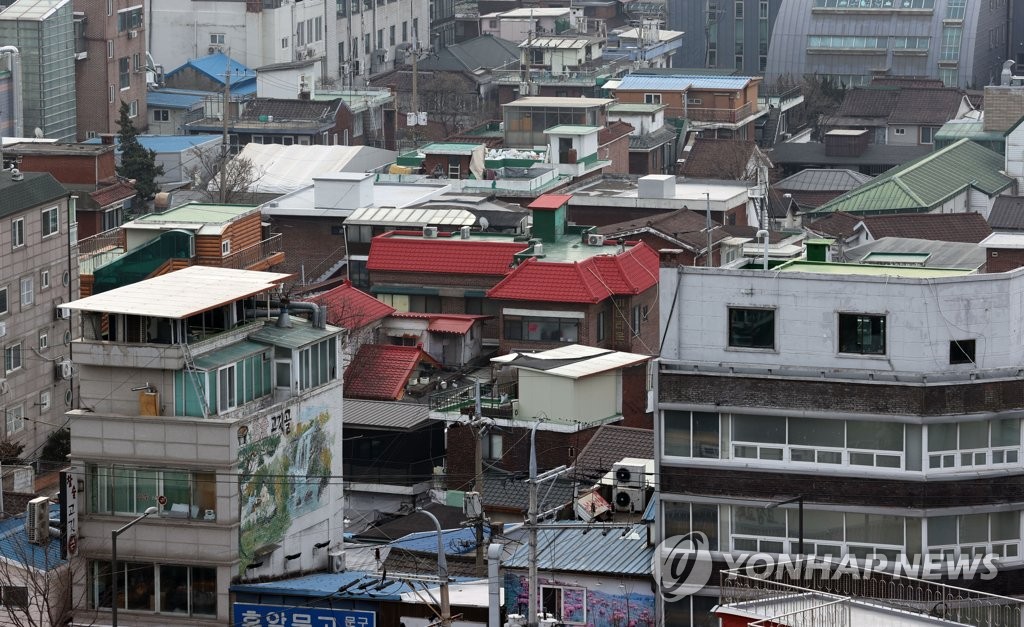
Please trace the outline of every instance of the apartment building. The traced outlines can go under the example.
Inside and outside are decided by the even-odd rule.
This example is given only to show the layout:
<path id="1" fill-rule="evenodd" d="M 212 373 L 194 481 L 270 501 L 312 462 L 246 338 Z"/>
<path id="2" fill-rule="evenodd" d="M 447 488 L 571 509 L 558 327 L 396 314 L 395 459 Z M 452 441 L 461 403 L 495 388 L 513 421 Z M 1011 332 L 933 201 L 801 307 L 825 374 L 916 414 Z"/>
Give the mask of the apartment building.
<path id="1" fill-rule="evenodd" d="M 75 622 L 104 622 L 116 602 L 121 621 L 135 625 L 222 625 L 230 620 L 229 584 L 262 576 L 331 568 L 342 532 L 341 455 L 341 329 L 325 324 L 326 313 L 316 305 L 278 302 L 276 295 L 286 274 L 201 266 L 194 266 L 64 304 L 82 315 L 81 338 L 74 342 L 76 375 L 82 392 L 81 409 L 68 412 L 72 433 L 71 464 L 87 496 L 79 517 L 78 563 L 81 570 L 74 596 L 88 601 L 76 611 Z M 110 534 L 151 509 L 157 510 L 119 537 L 116 597 L 112 590 Z"/>
<path id="2" fill-rule="evenodd" d="M 1021 593 L 1024 496 L 1017 487 L 1021 473 L 1021 362 L 1024 352 L 1017 336 L 1022 314 L 1013 297 L 1024 284 L 1024 270 L 985 274 L 971 270 L 849 265 L 794 260 L 770 272 L 690 267 L 663 268 L 661 304 L 666 333 L 657 377 L 656 460 L 660 482 L 660 538 L 699 530 L 707 535 L 717 570 L 728 553 L 804 554 L 831 557 L 883 555 L 891 560 L 902 554 L 954 559 L 993 554 L 1000 558 L 997 578 L 980 586 L 1009 596 Z M 717 601 L 715 588 L 676 603 L 663 603 L 666 625 L 717 625 L 708 612 Z"/>

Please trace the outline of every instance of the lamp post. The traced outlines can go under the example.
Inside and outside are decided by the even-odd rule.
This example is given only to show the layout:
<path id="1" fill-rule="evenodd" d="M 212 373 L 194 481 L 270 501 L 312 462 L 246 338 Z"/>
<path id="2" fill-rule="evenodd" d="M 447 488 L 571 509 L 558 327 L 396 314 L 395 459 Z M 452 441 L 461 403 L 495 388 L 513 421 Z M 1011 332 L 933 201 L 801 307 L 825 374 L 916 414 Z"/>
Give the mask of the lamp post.
<path id="1" fill-rule="evenodd" d="M 798 503 L 798 547 L 797 556 L 802 557 L 804 553 L 804 495 L 799 496 L 765 505 L 765 509 L 774 509 L 781 506 L 793 503 Z"/>
<path id="2" fill-rule="evenodd" d="M 440 627 L 451 627 L 452 624 L 449 595 L 448 570 L 443 541 L 443 533 L 441 525 L 436 516 L 430 512 L 424 509 L 418 509 L 419 512 L 429 517 L 433 522 L 436 528 L 438 549 L 438 576 L 440 580 L 440 602 L 441 606 Z"/>
<path id="3" fill-rule="evenodd" d="M 117 542 L 118 536 L 150 515 L 157 513 L 158 508 L 152 505 L 142 514 L 118 529 L 111 530 L 112 574 L 112 593 L 111 602 L 112 612 L 111 621 L 112 627 L 117 627 L 118 623 L 118 600 L 119 588 L 117 558 Z"/>

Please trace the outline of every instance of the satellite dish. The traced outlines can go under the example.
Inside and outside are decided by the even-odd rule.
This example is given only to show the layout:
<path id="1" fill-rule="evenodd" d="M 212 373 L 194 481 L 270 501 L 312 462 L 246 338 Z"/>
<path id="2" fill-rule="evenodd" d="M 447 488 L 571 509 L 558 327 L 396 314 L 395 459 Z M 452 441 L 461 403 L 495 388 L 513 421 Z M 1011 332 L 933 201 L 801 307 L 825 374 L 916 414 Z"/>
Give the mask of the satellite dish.
<path id="1" fill-rule="evenodd" d="M 478 221 L 480 228 L 480 229 L 486 231 L 489 226 L 489 222 L 486 217 L 482 216 L 481 216 Z"/>
<path id="2" fill-rule="evenodd" d="M 34 137 L 38 139 L 42 139 L 44 136 L 44 134 L 41 128 L 37 127 L 34 130 Z"/>

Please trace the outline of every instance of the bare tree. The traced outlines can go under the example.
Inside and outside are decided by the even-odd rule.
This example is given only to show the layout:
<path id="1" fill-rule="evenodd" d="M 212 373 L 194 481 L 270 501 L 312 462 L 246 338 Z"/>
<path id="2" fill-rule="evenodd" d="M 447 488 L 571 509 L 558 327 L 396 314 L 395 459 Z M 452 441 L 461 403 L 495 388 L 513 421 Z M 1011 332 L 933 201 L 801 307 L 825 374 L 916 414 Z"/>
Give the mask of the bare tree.
<path id="1" fill-rule="evenodd" d="M 86 586 L 78 586 L 80 598 L 74 598 L 73 571 L 71 563 L 59 558 L 59 539 L 48 539 L 47 544 L 37 545 L 31 544 L 23 527 L 18 527 L 11 533 L 5 554 L 0 557 L 0 624 L 15 627 L 54 627 L 69 624 L 73 610 L 85 608 Z"/>
<path id="2" fill-rule="evenodd" d="M 195 165 L 185 169 L 186 176 L 193 182 L 193 188 L 202 193 L 208 202 L 240 203 L 253 201 L 255 194 L 252 188 L 264 175 L 265 171 L 258 167 L 249 159 L 239 156 L 230 159 L 225 166 L 224 186 L 225 192 L 222 197 L 220 190 L 222 160 L 218 151 L 206 151 L 197 147 L 190 150 Z"/>
<path id="3" fill-rule="evenodd" d="M 444 138 L 462 129 L 490 119 L 489 108 L 477 92 L 475 82 L 459 74 L 450 72 L 437 72 L 421 92 L 420 99 L 421 109 L 427 111 L 433 121 L 440 125 Z"/>

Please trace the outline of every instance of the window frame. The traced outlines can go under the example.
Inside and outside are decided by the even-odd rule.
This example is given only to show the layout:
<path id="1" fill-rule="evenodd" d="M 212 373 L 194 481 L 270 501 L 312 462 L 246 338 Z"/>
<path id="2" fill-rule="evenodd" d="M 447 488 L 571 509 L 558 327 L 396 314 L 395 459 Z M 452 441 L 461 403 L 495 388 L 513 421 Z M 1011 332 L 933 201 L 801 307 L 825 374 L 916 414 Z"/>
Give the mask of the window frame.
<path id="1" fill-rule="evenodd" d="M 42 238 L 45 239 L 51 237 L 60 233 L 59 206 L 52 206 L 41 211 L 41 224 Z"/>
<path id="2" fill-rule="evenodd" d="M 887 345 L 888 341 L 887 332 L 887 314 L 859 312 L 837 312 L 837 354 L 864 357 L 883 357 L 887 355 Z M 844 342 L 844 321 L 853 317 L 852 326 L 848 321 L 846 326 L 854 329 L 855 335 L 860 336 L 862 331 L 856 327 L 865 323 L 872 324 L 872 318 L 881 320 L 880 343 L 880 349 L 872 350 L 864 347 L 864 337 L 856 337 L 848 342 Z M 859 346 L 859 350 L 855 350 Z"/>
<path id="3" fill-rule="evenodd" d="M 777 343 L 777 309 L 773 307 L 728 306 L 727 311 L 727 350 L 733 350 L 738 349 L 743 350 L 766 351 L 776 352 L 778 348 Z M 771 338 L 771 346 L 755 345 L 753 338 L 758 334 L 751 333 L 751 342 L 747 344 L 739 343 L 736 339 L 736 333 L 734 315 L 741 312 L 745 313 L 760 312 L 770 314 Z"/>
<path id="4" fill-rule="evenodd" d="M 0 289 L 0 315 L 3 315 L 9 313 L 8 287 L 3 285 Z"/>
<path id="5" fill-rule="evenodd" d="M 25 430 L 25 411 L 23 403 L 18 403 L 5 410 L 5 436 L 9 438 L 12 434 L 16 434 Z"/>
<path id="6" fill-rule="evenodd" d="M 35 294 L 34 281 L 34 277 L 30 276 L 21 277 L 19 281 L 20 293 L 20 303 L 23 308 L 33 305 L 35 302 L 34 298 Z"/>
<path id="7" fill-rule="evenodd" d="M 17 249 L 25 246 L 25 220 L 23 216 L 18 218 L 12 219 L 11 224 L 12 249 Z"/>

